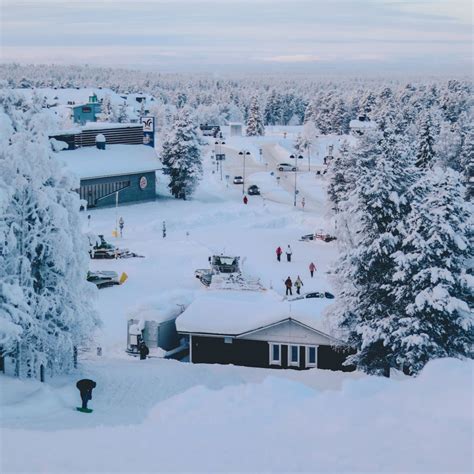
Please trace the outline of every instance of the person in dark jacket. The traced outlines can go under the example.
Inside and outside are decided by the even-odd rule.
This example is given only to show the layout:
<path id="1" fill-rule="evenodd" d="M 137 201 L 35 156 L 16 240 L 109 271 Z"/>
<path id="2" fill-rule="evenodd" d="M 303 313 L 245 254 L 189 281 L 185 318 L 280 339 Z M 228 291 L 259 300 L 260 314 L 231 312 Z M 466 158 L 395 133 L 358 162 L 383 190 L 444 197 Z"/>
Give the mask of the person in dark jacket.
<path id="1" fill-rule="evenodd" d="M 247 196 L 244 196 L 243 201 L 244 204 L 246 205 L 248 203 L 248 199 Z"/>
<path id="2" fill-rule="evenodd" d="M 291 279 L 292 278 L 288 277 L 285 282 L 286 290 L 286 296 L 288 296 L 288 294 L 292 295 L 292 288 L 293 284 Z"/>
<path id="3" fill-rule="evenodd" d="M 145 343 L 143 341 L 140 346 L 139 353 L 140 351 L 140 360 L 145 360 L 147 357 L 149 353 L 149 349 Z"/>
<path id="4" fill-rule="evenodd" d="M 81 379 L 76 383 L 76 387 L 79 389 L 82 402 L 82 409 L 86 411 L 88 401 L 92 399 L 92 391 L 96 386 L 96 382 L 92 380 L 88 379 Z"/>

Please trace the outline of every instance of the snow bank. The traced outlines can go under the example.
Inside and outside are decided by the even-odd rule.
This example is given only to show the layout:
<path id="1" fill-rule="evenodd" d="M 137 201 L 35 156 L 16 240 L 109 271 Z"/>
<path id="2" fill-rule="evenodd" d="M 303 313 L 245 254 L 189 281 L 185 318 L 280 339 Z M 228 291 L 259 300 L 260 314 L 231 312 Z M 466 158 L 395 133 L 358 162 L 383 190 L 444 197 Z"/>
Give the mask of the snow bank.
<path id="1" fill-rule="evenodd" d="M 341 391 L 319 391 L 297 382 L 274 376 L 266 378 L 263 383 L 229 386 L 217 391 L 198 386 L 156 405 L 142 424 L 55 431 L 3 430 L 3 466 L 4 471 L 75 472 L 198 472 L 297 472 L 472 472 L 472 361 L 445 360 L 432 361 L 418 378 L 399 381 L 375 377 L 348 380 Z M 321 371 L 306 372 L 307 377 L 318 375 Z M 56 446 L 54 456 L 50 455 L 51 446 Z"/>
<path id="2" fill-rule="evenodd" d="M 131 308 L 127 312 L 127 319 L 136 319 L 142 322 L 147 321 L 155 321 L 159 323 L 174 319 L 187 307 L 194 298 L 194 292 L 190 291 L 183 291 L 177 290 L 160 296 L 160 298 L 154 299 L 149 299 L 144 303 L 142 303 Z"/>

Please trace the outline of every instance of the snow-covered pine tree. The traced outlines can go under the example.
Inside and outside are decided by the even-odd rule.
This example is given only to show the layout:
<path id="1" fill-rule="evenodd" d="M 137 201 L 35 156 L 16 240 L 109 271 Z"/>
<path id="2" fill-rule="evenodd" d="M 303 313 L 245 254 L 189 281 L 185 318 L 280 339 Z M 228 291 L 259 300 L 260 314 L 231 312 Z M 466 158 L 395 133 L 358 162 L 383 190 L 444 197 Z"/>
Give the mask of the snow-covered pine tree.
<path id="1" fill-rule="evenodd" d="M 256 96 L 254 96 L 251 101 L 249 109 L 247 122 L 246 125 L 246 136 L 263 136 L 265 133 L 265 129 L 262 116 L 260 111 L 260 107 Z"/>
<path id="2" fill-rule="evenodd" d="M 367 373 L 388 375 L 389 368 L 395 366 L 394 356 L 388 343 L 391 334 L 396 326 L 397 316 L 392 293 L 395 264 L 392 254 L 399 249 L 400 240 L 398 224 L 408 212 L 409 208 L 406 192 L 413 175 L 408 165 L 410 161 L 404 144 L 399 143 L 394 133 L 374 131 L 364 134 L 355 150 L 351 154 L 351 159 L 355 161 L 358 175 L 354 188 L 350 191 L 347 200 L 338 204 L 342 210 L 336 217 L 340 247 L 340 255 L 334 272 L 339 295 L 333 317 L 348 345 L 356 350 L 355 354 L 349 357 L 348 361 Z"/>
<path id="3" fill-rule="evenodd" d="M 396 283 L 393 291 L 400 316 L 389 337 L 389 344 L 397 365 L 416 375 L 430 359 L 443 357 L 472 357 L 474 340 L 473 296 L 474 290 L 474 278 L 466 272 L 466 262 L 474 257 L 473 248 L 469 240 L 473 233 L 472 213 L 464 199 L 464 190 L 459 173 L 452 170 L 437 167 L 424 173 L 412 188 L 412 209 L 400 228 L 403 241 L 401 248 L 394 254 L 397 266 L 394 278 Z"/>
<path id="4" fill-rule="evenodd" d="M 177 111 L 172 129 L 162 146 L 162 160 L 164 167 L 164 171 L 170 178 L 169 188 L 172 195 L 178 199 L 188 199 L 194 192 L 202 176 L 202 164 L 201 153 L 197 128 L 193 123 L 188 108 L 182 108 Z"/>
<path id="5" fill-rule="evenodd" d="M 100 117 L 101 115 L 101 120 L 105 122 L 110 122 L 112 117 L 113 113 L 110 95 L 106 94 L 103 99 L 101 105 L 101 110 Z"/>
<path id="6" fill-rule="evenodd" d="M 418 137 L 416 160 L 416 165 L 420 168 L 429 168 L 433 163 L 435 155 L 434 148 L 434 140 L 433 125 L 431 117 L 428 112 L 423 118 L 422 116 Z"/>
<path id="7" fill-rule="evenodd" d="M 347 201 L 349 193 L 354 187 L 356 179 L 357 179 L 355 161 L 351 155 L 349 145 L 346 139 L 344 140 L 335 156 L 329 163 L 327 179 L 328 183 L 327 191 L 329 199 L 331 203 L 333 211 L 337 214 L 340 210 L 340 203 Z"/>
<path id="8" fill-rule="evenodd" d="M 125 102 L 119 106 L 118 113 L 117 121 L 120 123 L 128 123 L 129 121 L 127 106 Z"/>
<path id="9" fill-rule="evenodd" d="M 29 115 L 23 112 L 24 120 L 16 123 L 8 145 L 2 147 L 0 158 L 0 174 L 3 178 L 1 191 L 2 199 L 2 222 L 0 229 L 2 267 L 0 271 L 0 306 L 7 309 L 0 313 L 1 319 L 22 328 L 14 351 L 20 376 L 36 376 L 42 365 L 51 375 L 67 372 L 73 365 L 74 348 L 90 343 L 93 331 L 98 324 L 98 319 L 91 302 L 95 289 L 85 278 L 88 267 L 88 245 L 84 236 L 80 233 L 79 196 L 74 190 L 78 188 L 78 182 L 70 177 L 57 162 L 46 134 L 41 131 L 46 117 L 32 108 Z"/>
<path id="10" fill-rule="evenodd" d="M 311 122 L 316 123 L 316 109 L 315 105 L 313 101 L 310 101 L 306 107 L 304 114 L 304 118 L 303 123 Z"/>

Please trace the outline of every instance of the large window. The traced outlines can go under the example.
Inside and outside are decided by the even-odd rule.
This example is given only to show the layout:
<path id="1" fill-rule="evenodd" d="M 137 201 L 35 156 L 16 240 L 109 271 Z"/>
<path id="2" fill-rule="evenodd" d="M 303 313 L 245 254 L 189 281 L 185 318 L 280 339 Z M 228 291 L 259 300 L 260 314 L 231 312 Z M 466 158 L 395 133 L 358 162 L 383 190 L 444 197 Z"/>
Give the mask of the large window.
<path id="1" fill-rule="evenodd" d="M 130 180 L 124 181 L 118 181 L 103 183 L 87 185 L 81 185 L 79 193 L 81 198 L 87 201 L 88 207 L 92 207 L 96 206 L 98 201 L 116 192 L 126 188 L 130 186 Z"/>
<path id="2" fill-rule="evenodd" d="M 299 366 L 299 355 L 300 353 L 299 346 L 294 345 L 290 345 L 289 347 L 288 354 L 288 365 L 293 366 Z"/>
<path id="3" fill-rule="evenodd" d="M 317 365 L 317 346 L 307 346 L 306 349 L 306 367 L 316 367 Z"/>
<path id="4" fill-rule="evenodd" d="M 270 351 L 270 358 L 269 356 L 270 361 L 270 365 L 281 365 L 281 345 L 279 344 L 271 344 L 269 345 Z"/>

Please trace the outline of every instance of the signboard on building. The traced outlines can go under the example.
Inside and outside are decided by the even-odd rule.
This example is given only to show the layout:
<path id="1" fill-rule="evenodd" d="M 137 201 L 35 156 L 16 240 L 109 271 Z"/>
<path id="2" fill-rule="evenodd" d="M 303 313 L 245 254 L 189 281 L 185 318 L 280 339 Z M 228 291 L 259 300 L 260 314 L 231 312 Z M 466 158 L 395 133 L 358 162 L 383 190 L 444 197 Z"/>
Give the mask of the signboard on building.
<path id="1" fill-rule="evenodd" d="M 141 118 L 141 122 L 143 126 L 143 143 L 154 148 L 155 121 L 155 118 L 150 116 L 146 116 Z"/>

